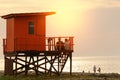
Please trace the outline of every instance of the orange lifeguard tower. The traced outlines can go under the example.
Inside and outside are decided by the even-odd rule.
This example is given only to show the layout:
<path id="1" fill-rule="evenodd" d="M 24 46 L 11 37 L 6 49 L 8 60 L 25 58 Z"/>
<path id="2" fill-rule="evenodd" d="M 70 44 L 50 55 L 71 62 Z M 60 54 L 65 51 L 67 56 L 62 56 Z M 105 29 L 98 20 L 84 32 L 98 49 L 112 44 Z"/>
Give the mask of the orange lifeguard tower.
<path id="1" fill-rule="evenodd" d="M 4 70 L 5 75 L 16 75 L 21 73 L 25 73 L 26 76 L 31 70 L 35 71 L 37 75 L 40 74 L 50 74 L 54 73 L 59 75 L 60 74 L 61 74 L 68 59 L 69 57 L 70 59 L 70 75 L 72 71 L 72 61 L 73 43 L 73 37 L 46 37 L 46 16 L 49 15 L 55 14 L 55 12 L 42 12 L 38 13 L 22 13 L 10 14 L 2 16 L 2 18 L 7 19 L 6 34 L 6 39 L 3 39 L 3 47 L 5 62 L 5 72 Z M 59 44 L 60 49 L 58 50 L 56 50 L 56 44 L 58 40 L 59 38 L 61 41 L 65 39 L 69 39 L 69 46 L 70 46 L 69 50 L 62 49 L 63 44 Z"/>

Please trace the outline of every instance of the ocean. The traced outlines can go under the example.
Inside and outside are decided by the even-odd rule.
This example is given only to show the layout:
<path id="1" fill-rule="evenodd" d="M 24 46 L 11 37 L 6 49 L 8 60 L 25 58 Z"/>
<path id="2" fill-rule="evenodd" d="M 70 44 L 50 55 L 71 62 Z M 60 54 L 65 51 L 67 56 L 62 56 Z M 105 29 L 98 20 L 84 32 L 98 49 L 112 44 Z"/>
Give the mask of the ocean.
<path id="1" fill-rule="evenodd" d="M 120 75 L 120 57 L 118 56 L 101 56 L 97 57 L 99 56 L 95 57 L 96 56 L 92 57 L 73 57 L 72 67 L 72 71 L 75 72 L 84 72 L 82 71 L 87 72 L 93 73 L 93 66 L 96 65 L 97 70 L 100 66 L 101 70 L 101 73 L 119 73 Z M 70 71 L 69 67 L 70 69 L 70 64 L 68 60 L 63 71 L 65 72 L 69 72 Z M 0 59 L 0 70 L 4 70 L 4 60 L 2 59 Z"/>
<path id="2" fill-rule="evenodd" d="M 100 66 L 101 70 L 101 73 L 119 73 L 120 75 L 120 57 L 118 56 L 102 56 L 98 57 L 99 56 L 95 57 L 73 57 L 72 70 L 74 72 L 84 72 L 82 71 L 87 72 L 93 73 L 93 66 L 96 65 L 97 70 Z M 65 65 L 64 71 L 69 71 L 69 62 L 67 62 L 66 67 Z"/>

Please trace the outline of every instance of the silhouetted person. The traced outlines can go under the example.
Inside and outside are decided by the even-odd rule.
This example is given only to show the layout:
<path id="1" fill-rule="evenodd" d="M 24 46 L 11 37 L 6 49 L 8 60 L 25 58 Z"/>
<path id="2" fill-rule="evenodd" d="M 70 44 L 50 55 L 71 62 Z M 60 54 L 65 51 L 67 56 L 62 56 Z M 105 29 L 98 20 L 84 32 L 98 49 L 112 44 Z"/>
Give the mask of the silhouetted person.
<path id="1" fill-rule="evenodd" d="M 82 73 L 84 74 L 85 72 L 83 69 Z"/>
<path id="2" fill-rule="evenodd" d="M 56 50 L 64 50 L 64 45 L 63 40 L 62 42 L 60 38 L 58 38 L 58 42 L 56 44 Z"/>
<path id="3" fill-rule="evenodd" d="M 51 51 L 52 44 L 51 40 L 52 42 L 52 38 L 48 38 L 48 50 Z"/>
<path id="4" fill-rule="evenodd" d="M 99 67 L 97 71 L 100 73 L 101 73 L 101 68 Z"/>
<path id="5" fill-rule="evenodd" d="M 67 39 L 66 38 L 64 44 L 65 50 L 70 50 L 70 41 Z"/>
<path id="6" fill-rule="evenodd" d="M 96 73 L 96 66 L 94 64 L 93 69 L 95 75 Z"/>

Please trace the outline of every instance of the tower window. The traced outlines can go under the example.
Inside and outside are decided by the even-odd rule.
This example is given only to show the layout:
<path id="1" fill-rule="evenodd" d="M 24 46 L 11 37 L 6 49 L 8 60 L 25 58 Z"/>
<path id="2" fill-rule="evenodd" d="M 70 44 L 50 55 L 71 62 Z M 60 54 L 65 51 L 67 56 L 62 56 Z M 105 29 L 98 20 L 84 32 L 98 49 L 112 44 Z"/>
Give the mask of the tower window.
<path id="1" fill-rule="evenodd" d="M 28 25 L 28 30 L 29 34 L 34 34 L 34 22 L 29 22 Z"/>

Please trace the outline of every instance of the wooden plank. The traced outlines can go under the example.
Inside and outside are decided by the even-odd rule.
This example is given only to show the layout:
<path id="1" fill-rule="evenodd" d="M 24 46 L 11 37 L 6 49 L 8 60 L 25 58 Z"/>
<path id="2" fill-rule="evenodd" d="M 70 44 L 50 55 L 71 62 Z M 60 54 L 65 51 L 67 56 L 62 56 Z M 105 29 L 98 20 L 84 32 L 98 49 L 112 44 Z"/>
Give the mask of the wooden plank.
<path id="1" fill-rule="evenodd" d="M 5 61 L 5 69 L 4 74 L 7 75 L 13 75 L 13 60 L 11 59 L 6 58 L 8 57 L 4 57 Z"/>

